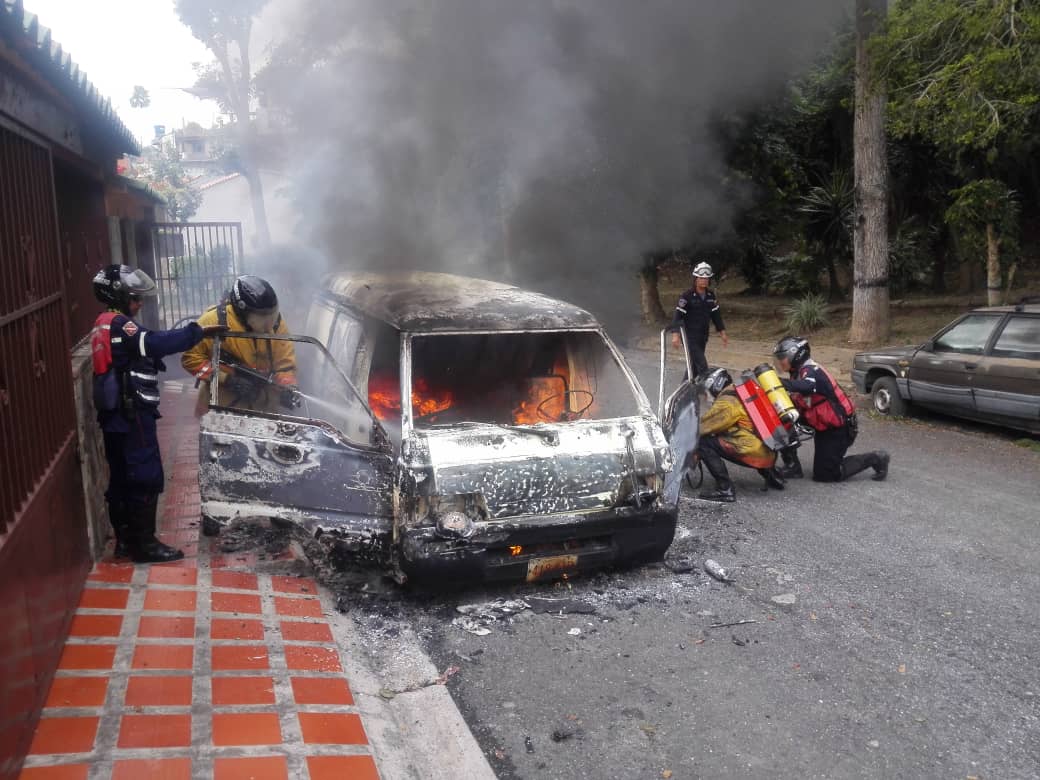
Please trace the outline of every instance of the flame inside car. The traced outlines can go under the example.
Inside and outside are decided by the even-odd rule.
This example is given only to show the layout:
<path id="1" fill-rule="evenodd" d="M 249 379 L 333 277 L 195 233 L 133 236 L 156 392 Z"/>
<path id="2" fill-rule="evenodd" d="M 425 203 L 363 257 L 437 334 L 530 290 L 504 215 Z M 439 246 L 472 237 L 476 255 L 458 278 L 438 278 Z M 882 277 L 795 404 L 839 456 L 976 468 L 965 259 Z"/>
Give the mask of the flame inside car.
<path id="1" fill-rule="evenodd" d="M 381 421 L 385 421 L 400 418 L 401 406 L 400 382 L 397 376 L 389 374 L 373 374 L 369 380 L 369 402 L 374 415 Z M 417 378 L 413 383 L 412 399 L 413 413 L 418 417 L 430 417 L 453 407 L 454 399 L 452 392 L 446 389 L 434 390 L 425 378 Z"/>

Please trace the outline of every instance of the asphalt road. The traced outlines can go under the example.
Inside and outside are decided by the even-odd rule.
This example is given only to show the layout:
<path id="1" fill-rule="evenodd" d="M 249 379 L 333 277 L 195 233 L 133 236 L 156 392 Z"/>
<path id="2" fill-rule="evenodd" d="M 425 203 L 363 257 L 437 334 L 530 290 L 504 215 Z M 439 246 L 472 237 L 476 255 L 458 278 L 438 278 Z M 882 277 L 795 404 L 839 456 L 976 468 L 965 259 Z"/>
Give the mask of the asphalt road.
<path id="1" fill-rule="evenodd" d="M 937 423 L 864 420 L 853 452 L 883 447 L 892 453 L 890 478 L 881 484 L 862 476 L 841 486 L 795 481 L 783 493 L 759 491 L 761 479 L 749 470 L 733 469 L 739 502 L 721 506 L 683 497 L 678 535 L 665 564 L 545 586 L 530 586 L 442 595 L 379 593 L 354 600 L 347 608 L 370 639 L 367 648 L 392 685 L 393 655 L 414 636 L 442 670 L 459 667 L 446 683 L 500 778 L 690 778 L 747 777 L 1036 778 L 1040 774 L 1040 456 L 1008 439 Z M 478 637 L 451 624 L 457 605 L 527 595 L 573 597 L 594 608 L 594 613 L 556 616 L 526 610 L 485 622 L 491 633 Z M 630 360 L 655 398 L 653 356 L 634 352 Z M 698 569 L 709 556 L 727 567 L 736 581 L 722 585 Z M 742 620 L 756 622 L 720 629 L 711 625 Z M 812 463 L 809 444 L 802 461 Z"/>

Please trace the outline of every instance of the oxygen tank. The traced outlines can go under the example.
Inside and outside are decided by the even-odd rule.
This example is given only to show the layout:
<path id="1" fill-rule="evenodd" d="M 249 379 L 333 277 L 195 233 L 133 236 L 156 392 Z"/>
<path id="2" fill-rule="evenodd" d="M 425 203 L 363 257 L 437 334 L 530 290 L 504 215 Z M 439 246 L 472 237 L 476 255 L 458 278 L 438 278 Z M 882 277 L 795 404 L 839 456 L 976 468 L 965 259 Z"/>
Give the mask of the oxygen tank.
<path id="1" fill-rule="evenodd" d="M 755 368 L 753 372 L 757 382 L 776 411 L 778 416 L 785 425 L 792 425 L 798 420 L 799 415 L 789 395 L 783 386 L 775 370 L 767 364 L 761 364 Z"/>

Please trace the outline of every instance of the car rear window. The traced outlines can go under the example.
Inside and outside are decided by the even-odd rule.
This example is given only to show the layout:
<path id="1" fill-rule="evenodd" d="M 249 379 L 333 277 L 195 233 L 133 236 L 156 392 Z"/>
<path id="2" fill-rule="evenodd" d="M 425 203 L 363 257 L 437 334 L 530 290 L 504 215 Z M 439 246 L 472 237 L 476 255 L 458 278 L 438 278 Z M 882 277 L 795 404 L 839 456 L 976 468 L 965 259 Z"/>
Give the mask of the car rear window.
<path id="1" fill-rule="evenodd" d="M 959 352 L 977 354 L 982 353 L 995 327 L 999 321 L 999 317 L 994 315 L 978 314 L 967 316 L 948 330 L 935 340 L 934 347 L 936 351 L 947 352 Z"/>
<path id="2" fill-rule="evenodd" d="M 1007 323 L 997 340 L 992 353 L 995 356 L 1040 360 L 1040 317 L 1012 316 Z"/>

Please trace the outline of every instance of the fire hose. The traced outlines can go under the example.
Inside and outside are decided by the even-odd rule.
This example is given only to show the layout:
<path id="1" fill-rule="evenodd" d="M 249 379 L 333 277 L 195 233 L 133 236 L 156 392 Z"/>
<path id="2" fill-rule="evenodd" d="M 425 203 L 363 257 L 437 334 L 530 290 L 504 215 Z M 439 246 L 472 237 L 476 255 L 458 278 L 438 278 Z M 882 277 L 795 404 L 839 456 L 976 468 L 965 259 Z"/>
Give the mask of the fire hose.
<path id="1" fill-rule="evenodd" d="M 298 387 L 281 385 L 275 378 L 277 371 L 267 374 L 220 355 L 220 365 L 230 370 L 231 377 L 224 381 L 224 386 L 232 395 L 231 405 L 236 406 L 243 401 L 250 404 L 256 401 L 262 390 L 267 387 L 272 387 L 279 391 L 279 401 L 284 408 L 291 410 L 301 406 L 303 399 Z M 199 380 L 195 380 L 198 387 Z"/>

